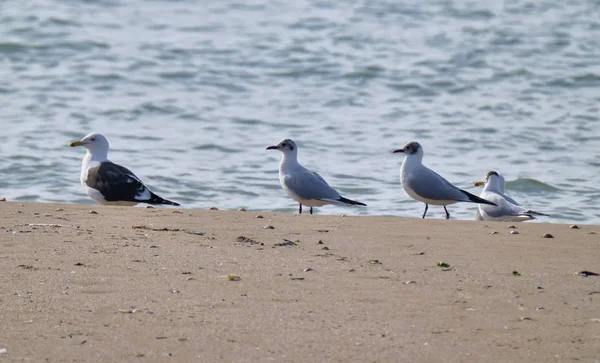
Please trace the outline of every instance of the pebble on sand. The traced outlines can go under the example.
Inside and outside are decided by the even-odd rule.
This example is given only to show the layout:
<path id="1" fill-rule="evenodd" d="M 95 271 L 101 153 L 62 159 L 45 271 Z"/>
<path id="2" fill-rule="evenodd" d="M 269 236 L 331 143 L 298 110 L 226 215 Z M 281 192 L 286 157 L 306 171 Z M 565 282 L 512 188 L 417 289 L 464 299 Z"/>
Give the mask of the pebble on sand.
<path id="1" fill-rule="evenodd" d="M 552 234 L 547 233 L 541 236 L 544 238 L 554 238 Z"/>
<path id="2" fill-rule="evenodd" d="M 514 235 L 519 234 L 519 232 L 515 230 L 514 230 L 509 233 L 511 234 L 516 234 Z"/>

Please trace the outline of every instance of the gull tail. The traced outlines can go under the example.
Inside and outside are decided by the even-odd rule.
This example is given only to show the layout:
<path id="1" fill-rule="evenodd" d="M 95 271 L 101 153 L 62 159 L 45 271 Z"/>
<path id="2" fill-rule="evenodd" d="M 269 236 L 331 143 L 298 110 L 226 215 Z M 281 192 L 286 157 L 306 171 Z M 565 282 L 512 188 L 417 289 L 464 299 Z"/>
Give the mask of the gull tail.
<path id="1" fill-rule="evenodd" d="M 150 191 L 151 197 L 149 200 L 143 201 L 142 202 L 149 204 L 160 204 L 171 205 L 180 206 L 180 204 L 165 199 L 157 195 Z"/>
<path id="2" fill-rule="evenodd" d="M 462 190 L 460 191 L 466 194 L 469 199 L 470 203 L 471 202 L 482 204 L 486 204 L 496 206 L 498 205 L 485 199 L 481 198 L 466 191 Z"/>
<path id="3" fill-rule="evenodd" d="M 546 214 L 530 210 L 529 210 L 525 212 L 526 215 L 530 215 L 545 216 L 550 217 L 550 215 L 548 214 Z"/>
<path id="4" fill-rule="evenodd" d="M 337 200 L 340 202 L 341 202 L 352 205 L 356 205 L 367 206 L 367 205 L 361 202 L 351 200 L 340 196 L 341 197 Z"/>

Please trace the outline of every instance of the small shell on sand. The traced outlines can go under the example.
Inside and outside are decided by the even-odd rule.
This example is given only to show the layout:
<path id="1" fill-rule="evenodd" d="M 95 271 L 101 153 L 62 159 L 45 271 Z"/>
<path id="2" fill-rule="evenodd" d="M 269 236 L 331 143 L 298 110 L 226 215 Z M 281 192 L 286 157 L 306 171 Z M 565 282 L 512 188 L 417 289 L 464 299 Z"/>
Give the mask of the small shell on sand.
<path id="1" fill-rule="evenodd" d="M 544 238 L 554 238 L 552 234 L 547 233 L 541 236 Z"/>
<path id="2" fill-rule="evenodd" d="M 519 234 L 519 231 L 514 230 L 509 233 L 511 234 L 516 234 L 514 235 Z"/>
<path id="3" fill-rule="evenodd" d="M 248 211 L 244 208 L 239 208 L 238 211 L 242 211 L 243 212 Z"/>
<path id="4" fill-rule="evenodd" d="M 577 225 L 570 225 L 569 228 L 572 229 L 579 229 L 579 226 Z"/>
<path id="5" fill-rule="evenodd" d="M 218 208 L 216 207 L 212 207 L 208 210 L 218 210 Z"/>

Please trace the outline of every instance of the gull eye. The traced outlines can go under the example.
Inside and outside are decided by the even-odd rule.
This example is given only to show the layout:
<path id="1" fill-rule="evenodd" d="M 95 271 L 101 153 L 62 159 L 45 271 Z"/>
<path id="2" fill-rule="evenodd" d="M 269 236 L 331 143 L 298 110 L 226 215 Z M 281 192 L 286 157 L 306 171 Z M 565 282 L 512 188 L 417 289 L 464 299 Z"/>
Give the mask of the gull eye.
<path id="1" fill-rule="evenodd" d="M 91 140 L 89 141 L 94 141 L 97 139 L 94 137 L 89 139 Z"/>
<path id="2" fill-rule="evenodd" d="M 286 143 L 282 143 L 281 145 L 282 147 L 286 147 L 288 145 Z"/>

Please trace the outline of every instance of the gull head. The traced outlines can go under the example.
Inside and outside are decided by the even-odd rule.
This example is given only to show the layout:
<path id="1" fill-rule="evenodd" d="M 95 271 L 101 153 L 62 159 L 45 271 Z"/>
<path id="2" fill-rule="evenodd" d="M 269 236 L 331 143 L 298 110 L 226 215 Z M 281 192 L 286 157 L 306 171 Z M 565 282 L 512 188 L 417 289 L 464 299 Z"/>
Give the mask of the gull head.
<path id="1" fill-rule="evenodd" d="M 411 141 L 406 144 L 403 148 L 399 149 L 393 151 L 393 153 L 403 153 L 408 156 L 413 155 L 418 155 L 423 156 L 423 149 L 421 145 L 417 142 L 415 141 Z"/>
<path id="2" fill-rule="evenodd" d="M 489 171 L 484 179 L 484 180 L 475 181 L 474 186 L 480 186 L 486 184 L 492 180 L 495 180 L 496 177 L 499 177 L 499 174 L 495 171 Z"/>
<path id="3" fill-rule="evenodd" d="M 97 152 L 102 153 L 108 153 L 109 145 L 108 141 L 102 134 L 96 133 L 90 133 L 83 138 L 79 141 L 71 142 L 69 146 L 72 147 L 82 146 L 86 148 L 91 153 Z"/>
<path id="4" fill-rule="evenodd" d="M 272 146 L 267 147 L 266 150 L 277 150 L 281 151 L 284 155 L 295 153 L 297 152 L 297 147 L 293 140 L 289 139 L 283 139 L 279 144 Z"/>

